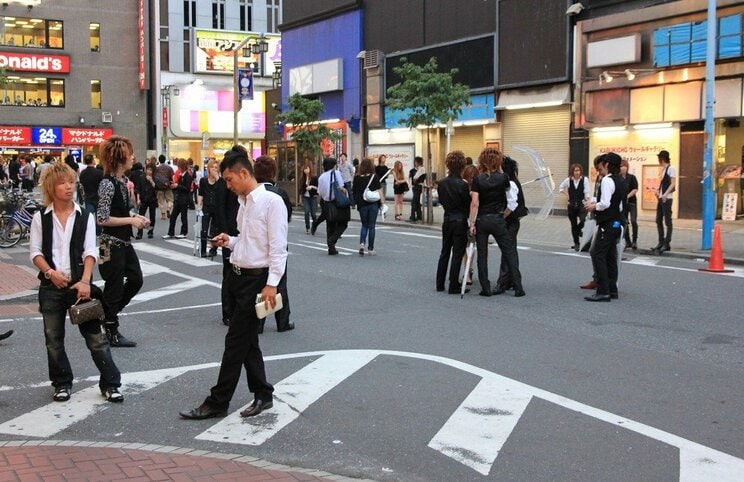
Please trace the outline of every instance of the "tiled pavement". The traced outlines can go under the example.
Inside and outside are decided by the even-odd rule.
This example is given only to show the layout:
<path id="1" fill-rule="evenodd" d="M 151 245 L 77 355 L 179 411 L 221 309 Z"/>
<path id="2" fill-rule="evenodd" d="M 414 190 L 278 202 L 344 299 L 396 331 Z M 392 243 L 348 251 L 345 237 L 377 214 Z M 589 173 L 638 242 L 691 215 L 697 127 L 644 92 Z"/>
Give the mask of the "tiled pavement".
<path id="1" fill-rule="evenodd" d="M 116 480 L 139 481 L 259 481 L 295 482 L 300 481 L 359 481 L 315 470 L 293 468 L 238 454 L 224 454 L 178 447 L 154 445 L 79 441 L 35 440 L 31 441 L 0 441 L 0 482 L 11 481 L 111 481 Z"/>

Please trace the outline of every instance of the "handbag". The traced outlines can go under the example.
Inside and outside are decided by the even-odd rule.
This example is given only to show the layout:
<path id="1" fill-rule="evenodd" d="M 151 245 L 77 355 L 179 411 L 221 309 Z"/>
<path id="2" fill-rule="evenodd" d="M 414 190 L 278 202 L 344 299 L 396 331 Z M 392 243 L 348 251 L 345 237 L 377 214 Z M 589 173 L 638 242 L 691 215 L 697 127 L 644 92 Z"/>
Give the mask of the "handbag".
<path id="1" fill-rule="evenodd" d="M 368 202 L 379 202 L 381 198 L 379 191 L 375 190 L 370 190 L 371 183 L 374 178 L 374 174 L 370 176 L 370 179 L 363 193 L 363 199 Z"/>
<path id="2" fill-rule="evenodd" d="M 97 299 L 90 299 L 81 303 L 82 298 L 79 298 L 74 305 L 69 308 L 68 312 L 72 324 L 76 325 L 95 320 L 101 321 L 104 320 L 105 316 L 101 301 Z"/>
<path id="3" fill-rule="evenodd" d="M 331 175 L 331 195 L 332 201 L 337 207 L 342 208 L 351 206 L 351 201 L 348 195 L 341 189 L 336 180 L 335 171 Z"/>

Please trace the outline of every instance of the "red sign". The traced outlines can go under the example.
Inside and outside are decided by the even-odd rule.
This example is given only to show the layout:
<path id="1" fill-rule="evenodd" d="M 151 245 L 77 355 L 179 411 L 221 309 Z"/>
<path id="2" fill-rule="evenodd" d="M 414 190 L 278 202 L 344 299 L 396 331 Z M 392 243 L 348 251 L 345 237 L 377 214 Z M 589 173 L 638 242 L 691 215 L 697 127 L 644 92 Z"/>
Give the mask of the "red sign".
<path id="1" fill-rule="evenodd" d="M 0 145 L 27 145 L 31 143 L 31 127 L 7 126 L 0 126 Z"/>
<path id="2" fill-rule="evenodd" d="M 113 135 L 113 129 L 95 128 L 62 128 L 62 143 L 66 145 L 70 144 L 79 145 L 97 145 L 99 144 Z"/>
<path id="3" fill-rule="evenodd" d="M 145 67 L 145 32 L 144 9 L 144 0 L 139 0 L 138 5 L 138 33 L 139 53 L 138 51 L 139 59 L 139 88 L 144 91 L 146 86 Z"/>
<path id="4" fill-rule="evenodd" d="M 70 60 L 68 55 L 54 55 L 14 52 L 0 51 L 0 68 L 5 68 L 10 71 L 29 72 L 62 73 L 70 73 Z"/>
<path id="5" fill-rule="evenodd" d="M 162 112 L 162 121 L 163 129 L 167 129 L 168 127 L 168 111 L 166 107 L 163 107 Z"/>

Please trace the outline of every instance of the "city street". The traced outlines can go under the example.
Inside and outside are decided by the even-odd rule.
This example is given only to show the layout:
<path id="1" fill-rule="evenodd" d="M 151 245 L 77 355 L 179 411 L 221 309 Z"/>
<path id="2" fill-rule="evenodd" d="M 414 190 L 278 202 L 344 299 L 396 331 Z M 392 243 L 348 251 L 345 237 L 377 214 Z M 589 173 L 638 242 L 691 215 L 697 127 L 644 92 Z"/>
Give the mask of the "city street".
<path id="1" fill-rule="evenodd" d="M 359 256 L 357 214 L 339 245 L 340 256 L 326 255 L 324 224 L 315 237 L 305 234 L 304 223 L 297 215 L 290 225 L 289 290 L 294 331 L 279 333 L 271 316 L 260 339 L 270 380 L 276 387 L 274 408 L 251 420 L 237 415 L 252 399 L 241 381 L 226 418 L 197 421 L 180 420 L 178 411 L 199 405 L 217 378 L 225 331 L 219 307 L 222 261 L 191 257 L 193 240 L 162 240 L 166 223 L 156 225 L 156 239 L 136 243 L 145 276 L 144 288 L 121 317 L 121 332 L 139 343 L 135 349 L 113 348 L 114 359 L 123 373 L 124 404 L 106 404 L 97 390 L 97 372 L 79 335 L 70 328 L 66 345 L 76 377 L 71 403 L 53 403 L 48 379 L 41 320 L 37 315 L 19 314 L 0 318 L 0 332 L 15 329 L 15 335 L 0 343 L 0 440 L 75 440 L 153 444 L 245 455 L 293 467 L 316 469 L 343 476 L 384 481 L 547 480 L 739 480 L 744 470 L 744 385 L 744 332 L 738 300 L 744 289 L 744 269 L 729 275 L 702 274 L 700 261 L 669 257 L 653 259 L 629 252 L 621 267 L 619 301 L 587 304 L 582 298 L 590 292 L 578 288 L 592 277 L 589 256 L 552 244 L 522 243 L 519 255 L 527 297 L 515 298 L 510 292 L 489 298 L 478 296 L 478 280 L 464 297 L 435 292 L 434 277 L 441 240 L 436 230 L 390 224 L 378 228 L 375 257 Z M 494 244 L 489 251 L 491 280 L 497 279 L 499 250 Z M 15 260 L 27 259 L 27 246 L 3 251 Z"/>

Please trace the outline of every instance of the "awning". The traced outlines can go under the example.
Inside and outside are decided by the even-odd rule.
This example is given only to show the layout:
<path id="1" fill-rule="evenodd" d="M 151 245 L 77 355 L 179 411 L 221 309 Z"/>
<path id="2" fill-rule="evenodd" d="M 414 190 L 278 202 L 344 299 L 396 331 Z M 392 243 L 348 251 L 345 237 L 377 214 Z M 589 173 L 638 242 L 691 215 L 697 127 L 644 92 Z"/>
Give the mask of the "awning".
<path id="1" fill-rule="evenodd" d="M 521 89 L 516 89 L 500 91 L 498 95 L 498 102 L 494 110 L 515 109 L 520 109 L 555 106 L 570 103 L 570 84 L 563 84 L 545 88 Z"/>

